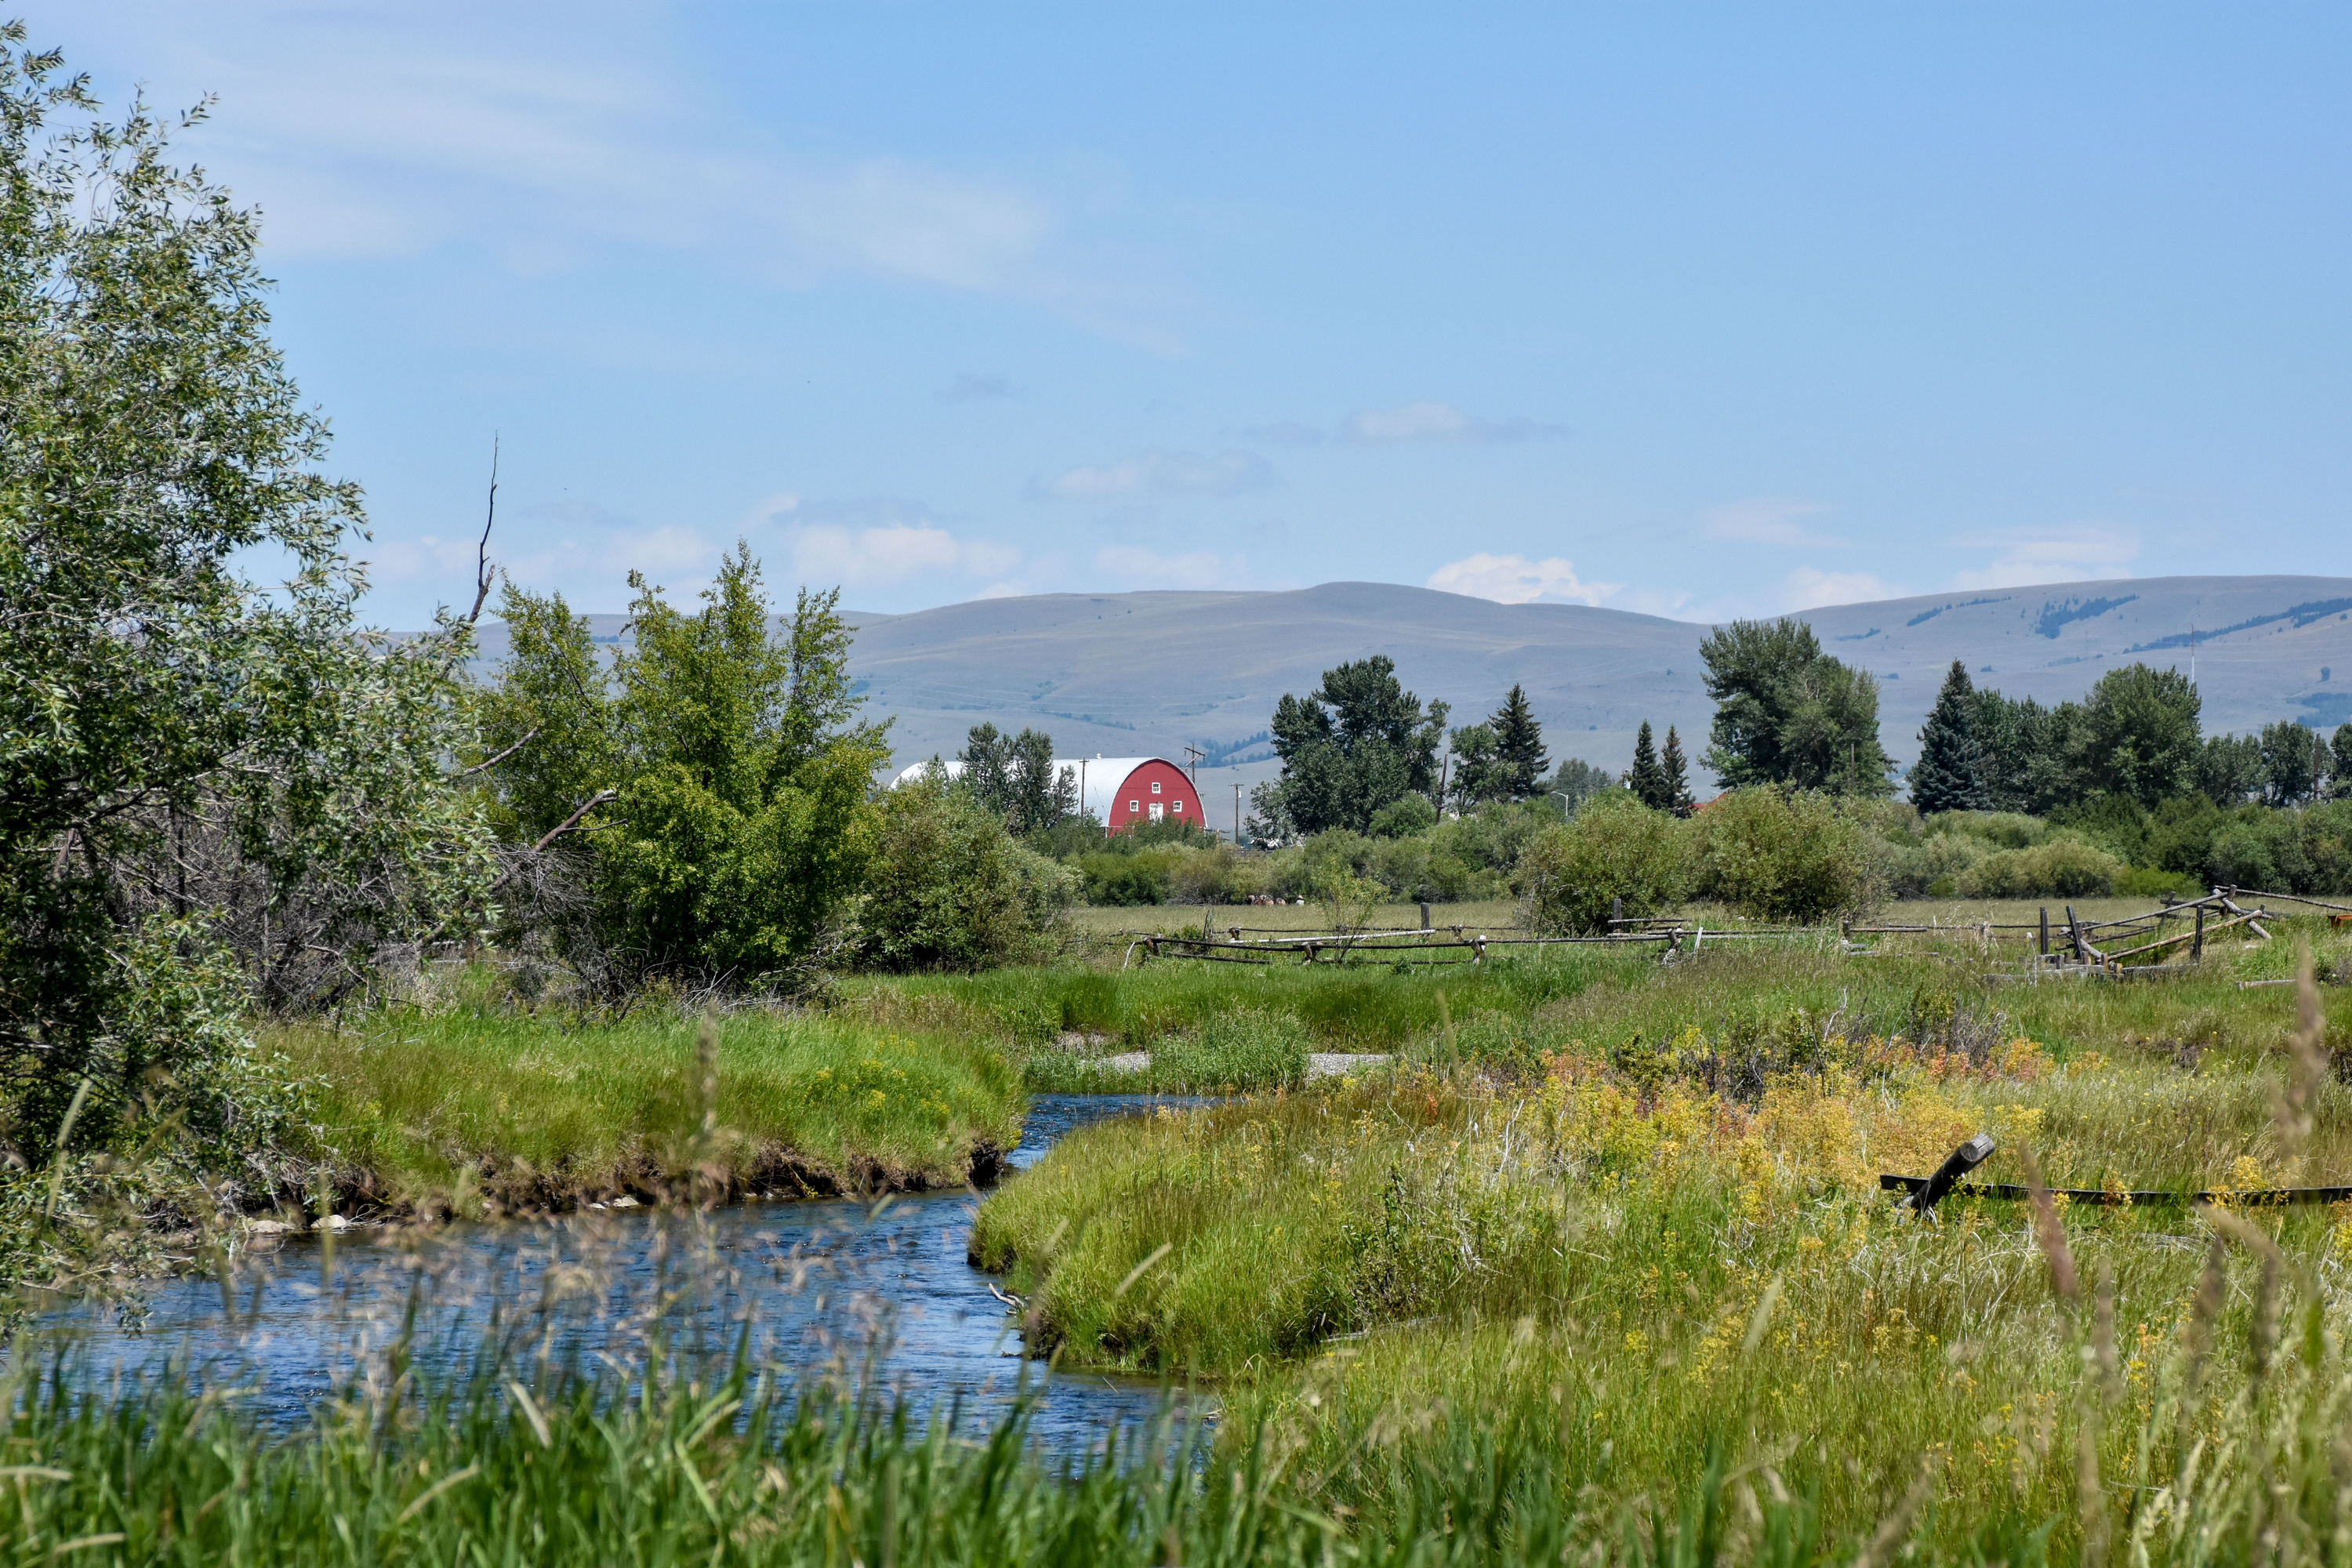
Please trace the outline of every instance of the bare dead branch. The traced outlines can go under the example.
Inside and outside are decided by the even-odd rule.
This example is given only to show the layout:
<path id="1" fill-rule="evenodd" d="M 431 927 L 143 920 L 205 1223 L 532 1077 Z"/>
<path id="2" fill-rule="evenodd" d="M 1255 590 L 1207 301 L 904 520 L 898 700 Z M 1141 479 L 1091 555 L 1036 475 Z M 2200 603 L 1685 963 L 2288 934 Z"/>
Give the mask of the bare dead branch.
<path id="1" fill-rule="evenodd" d="M 468 777 L 485 772 L 515 754 L 530 743 L 541 731 L 535 726 L 520 739 L 499 753 L 458 773 L 456 776 L 460 778 Z"/>
<path id="2" fill-rule="evenodd" d="M 497 570 L 487 560 L 487 545 L 494 524 L 499 448 L 499 437 L 494 433 L 493 457 L 485 527 L 478 548 L 477 596 L 466 621 L 469 626 L 477 624 L 497 575 Z"/>

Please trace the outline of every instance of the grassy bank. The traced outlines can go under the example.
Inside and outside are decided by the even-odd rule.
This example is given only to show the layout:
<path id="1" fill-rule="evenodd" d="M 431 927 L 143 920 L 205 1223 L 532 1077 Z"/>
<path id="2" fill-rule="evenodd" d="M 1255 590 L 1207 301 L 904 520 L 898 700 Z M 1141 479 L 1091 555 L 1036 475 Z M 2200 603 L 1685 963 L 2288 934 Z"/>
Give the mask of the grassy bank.
<path id="1" fill-rule="evenodd" d="M 625 1193 L 653 1194 L 696 1173 L 724 1189 L 862 1190 L 961 1184 L 1017 1142 L 1024 1101 L 1018 1066 L 991 1041 L 948 1032 L 885 1027 L 861 1020 L 742 1010 L 704 1020 L 689 1012 L 646 1007 L 615 1021 L 538 1016 L 488 1005 L 377 1015 L 351 1029 L 303 1024 L 273 1030 L 268 1042 L 316 1087 L 319 1152 L 362 1197 L 408 1209 L 464 1215 L 492 1208 L 554 1206 Z"/>
<path id="2" fill-rule="evenodd" d="M 2006 1555 L 2047 1526 L 2062 1548 L 2130 1522 L 2077 1507 L 2091 1466 L 2103 1497 L 2171 1484 L 2193 1451 L 2209 1463 L 2284 1410 L 2264 1402 L 2331 1387 L 2352 1310 L 2352 1217 L 2321 1207 L 2248 1212 L 2249 1232 L 2173 1205 L 2067 1211 L 2061 1266 L 2015 1205 L 1958 1200 L 1937 1226 L 1897 1215 L 1876 1186 L 1881 1171 L 1923 1173 L 1979 1129 L 2002 1144 L 1984 1178 L 2023 1182 L 2028 1150 L 2054 1184 L 2179 1191 L 2352 1183 L 2352 995 L 2331 986 L 2301 1048 L 2292 990 L 2237 991 L 2237 973 L 2281 962 L 2257 944 L 2217 954 L 2210 978 L 2151 984 L 2002 986 L 1948 959 L 1725 952 L 1666 969 L 1594 973 L 1528 1005 L 1499 986 L 1455 1008 L 1450 1049 L 1412 1030 L 1414 1065 L 1389 1079 L 1086 1131 L 987 1202 L 972 1246 L 1030 1298 L 1030 1333 L 1070 1362 L 1187 1371 L 1224 1380 L 1237 1430 L 1265 1424 L 1295 1466 L 1345 1507 L 1386 1507 L 1401 1459 L 1440 1468 L 1505 1452 L 1618 1504 L 1664 1501 L 1717 1451 L 1813 1502 L 1831 1532 L 1864 1531 L 1935 1462 L 1933 1535 L 1946 1552 Z"/>

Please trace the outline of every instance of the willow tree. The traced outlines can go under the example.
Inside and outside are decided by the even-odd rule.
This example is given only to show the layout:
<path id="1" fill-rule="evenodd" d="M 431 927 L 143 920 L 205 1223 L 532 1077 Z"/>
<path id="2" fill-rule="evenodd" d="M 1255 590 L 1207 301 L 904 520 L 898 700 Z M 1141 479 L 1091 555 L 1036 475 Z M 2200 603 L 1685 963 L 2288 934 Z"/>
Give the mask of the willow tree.
<path id="1" fill-rule="evenodd" d="M 328 437 L 269 340 L 256 218 L 200 174 L 169 162 L 166 127 L 141 104 L 112 124 L 56 55 L 25 51 L 21 24 L 0 26 L 0 1109 L 7 1141 L 45 1153 L 74 1108 L 77 1142 L 104 1143 L 161 1083 L 181 1097 L 171 1115 L 222 1134 L 252 1126 L 215 1089 L 242 1047 L 236 1013 L 248 998 L 298 1007 L 360 984 L 374 952 L 446 927 L 450 911 L 478 900 L 488 876 L 488 841 L 445 773 L 465 740 L 451 697 L 465 632 L 397 642 L 362 634 L 353 615 L 364 582 L 345 550 L 362 524 L 359 490 L 320 472 Z M 282 583 L 256 582 L 258 562 L 283 563 Z"/>

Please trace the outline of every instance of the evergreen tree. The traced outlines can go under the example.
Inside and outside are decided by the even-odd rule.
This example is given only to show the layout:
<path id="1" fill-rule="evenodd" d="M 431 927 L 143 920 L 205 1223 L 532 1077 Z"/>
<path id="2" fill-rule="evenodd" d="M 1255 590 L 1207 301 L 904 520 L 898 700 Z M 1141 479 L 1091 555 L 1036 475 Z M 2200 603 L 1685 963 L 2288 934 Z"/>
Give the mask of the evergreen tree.
<path id="1" fill-rule="evenodd" d="M 1650 722 L 1645 720 L 1638 730 L 1633 766 L 1626 776 L 1627 787 L 1643 805 L 1655 810 L 1669 810 L 1673 804 L 1670 784 L 1657 756 Z"/>
<path id="2" fill-rule="evenodd" d="M 1500 706 L 1486 722 L 1495 734 L 1496 761 L 1503 766 L 1507 784 L 1505 794 L 1518 799 L 1534 794 L 1549 765 L 1538 721 L 1535 719 L 1521 685 L 1515 683 Z"/>
<path id="3" fill-rule="evenodd" d="M 1908 775 L 1912 803 L 1924 814 L 1959 810 L 1979 810 L 1987 808 L 1982 751 L 1974 733 L 1976 708 L 1973 687 L 1963 661 L 1955 658 L 1920 735 L 1921 755 Z"/>
<path id="4" fill-rule="evenodd" d="M 1687 816 L 1694 811 L 1696 803 L 1688 786 L 1686 762 L 1676 729 L 1670 724 L 1660 763 L 1667 801 L 1667 807 L 1678 816 Z"/>

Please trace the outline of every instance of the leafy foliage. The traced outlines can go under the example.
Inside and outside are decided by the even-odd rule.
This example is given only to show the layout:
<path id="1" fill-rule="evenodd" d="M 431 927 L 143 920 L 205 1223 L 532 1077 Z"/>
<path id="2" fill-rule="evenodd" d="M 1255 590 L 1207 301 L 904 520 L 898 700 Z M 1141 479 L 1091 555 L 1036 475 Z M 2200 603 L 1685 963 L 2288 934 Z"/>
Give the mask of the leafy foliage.
<path id="1" fill-rule="evenodd" d="M 1869 837 L 1862 821 L 1824 792 L 1786 792 L 1767 787 L 1728 791 L 1695 821 L 1702 840 L 1698 848 L 1700 891 L 1757 919 L 1811 922 L 1840 912 L 1862 912 L 1882 894 Z"/>
<path id="2" fill-rule="evenodd" d="M 500 609 L 518 633 L 497 688 L 484 699 L 486 743 L 494 754 L 514 753 L 488 774 L 520 839 L 534 844 L 588 809 L 596 828 L 554 847 L 572 858 L 589 890 L 589 920 L 564 936 L 571 957 L 613 984 L 681 971 L 750 984 L 805 963 L 858 886 L 879 820 L 868 780 L 887 757 L 883 725 L 859 722 L 845 666 L 851 632 L 837 612 L 838 593 L 800 593 L 790 622 L 774 633 L 756 563 L 739 545 L 692 614 L 673 607 L 639 574 L 633 574 L 632 644 L 616 656 L 609 680 L 596 667 L 583 622 L 557 597 L 508 589 Z"/>
<path id="3" fill-rule="evenodd" d="M 1261 828 L 1309 835 L 1342 826 L 1363 832 L 1375 811 L 1408 792 L 1434 792 L 1438 747 L 1445 733 L 1446 703 L 1432 702 L 1425 710 L 1417 697 L 1402 688 L 1390 658 L 1377 655 L 1326 670 L 1319 689 L 1304 698 L 1285 693 L 1270 724 L 1275 749 L 1283 761 L 1282 775 L 1253 792 L 1252 804 Z"/>
<path id="4" fill-rule="evenodd" d="M 1706 691 L 1718 704 L 1705 763 L 1728 789 L 1769 783 L 1869 795 L 1892 794 L 1887 773 L 1894 764 L 1879 743 L 1876 680 L 1823 653 L 1810 625 L 1786 618 L 1774 622 L 1736 621 L 1710 635 L 1701 645 Z"/>
<path id="5" fill-rule="evenodd" d="M 1544 933 L 1605 931 L 1615 902 L 1628 917 L 1652 914 L 1680 899 L 1689 879 L 1685 837 L 1675 817 L 1642 804 L 1631 792 L 1612 791 L 1591 798 L 1567 824 L 1546 828 L 1529 843 L 1520 860 L 1517 879 L 1527 925 Z"/>
<path id="6" fill-rule="evenodd" d="M 486 831 L 445 780 L 444 761 L 470 741 L 452 698 L 467 627 L 399 644 L 361 633 L 353 619 L 362 579 L 343 551 L 361 517 L 358 489 L 319 473 L 328 437 L 269 342 L 254 216 L 168 157 L 166 129 L 141 105 L 118 125 L 93 117 L 51 138 L 50 116 L 96 108 L 55 54 L 19 53 L 24 28 L 0 27 L 0 1074 L 10 1138 L 44 1148 L 84 1086 L 76 1143 L 100 1147 L 124 1127 L 152 1070 L 187 1097 L 249 1047 L 240 1029 L 135 1026 L 158 962 L 205 966 L 213 943 L 228 943 L 245 984 L 271 1006 L 315 1005 L 365 983 L 378 950 L 431 936 L 483 891 L 490 870 Z M 266 592 L 239 573 L 256 556 L 285 561 L 289 580 Z"/>
<path id="7" fill-rule="evenodd" d="M 1077 876 L 1011 838 L 1001 819 L 966 792 L 928 777 L 890 791 L 883 805 L 880 834 L 867 870 L 857 921 L 859 947 L 869 962 L 882 968 L 973 970 L 1051 956 L 1055 919 L 1077 898 Z"/>
<path id="8" fill-rule="evenodd" d="M 970 729 L 966 746 L 958 755 L 963 768 L 956 782 L 985 809 L 1000 816 L 1013 834 L 1049 833 L 1078 811 L 1076 784 L 1071 769 L 1055 769 L 1052 736 L 1030 727 L 1009 738 L 985 721 Z"/>

